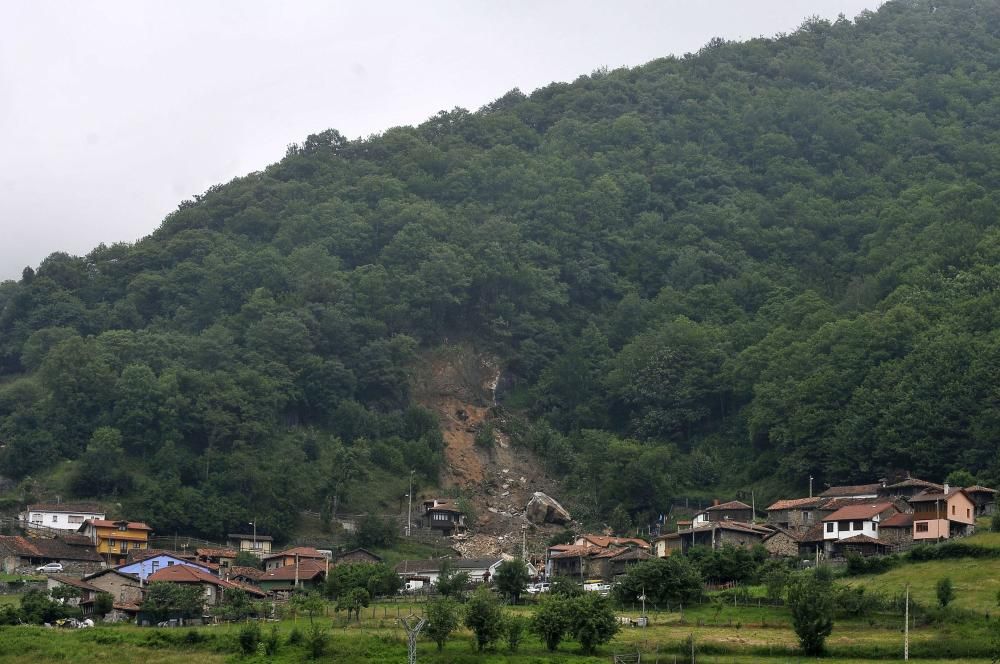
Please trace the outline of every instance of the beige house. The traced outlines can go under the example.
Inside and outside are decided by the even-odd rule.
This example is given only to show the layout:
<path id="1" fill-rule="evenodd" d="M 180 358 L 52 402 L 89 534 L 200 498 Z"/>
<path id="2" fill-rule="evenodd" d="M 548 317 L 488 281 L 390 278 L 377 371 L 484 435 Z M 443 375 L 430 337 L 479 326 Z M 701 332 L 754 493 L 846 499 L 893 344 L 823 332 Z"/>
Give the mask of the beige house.
<path id="1" fill-rule="evenodd" d="M 913 509 L 913 541 L 923 541 L 944 539 L 971 534 L 975 528 L 975 504 L 963 488 L 951 488 L 947 484 L 941 492 L 924 492 L 908 500 Z"/>
<path id="2" fill-rule="evenodd" d="M 271 554 L 272 549 L 272 544 L 273 538 L 267 535 L 237 534 L 228 534 L 226 546 L 235 549 L 239 552 L 249 552 L 261 557 Z"/>

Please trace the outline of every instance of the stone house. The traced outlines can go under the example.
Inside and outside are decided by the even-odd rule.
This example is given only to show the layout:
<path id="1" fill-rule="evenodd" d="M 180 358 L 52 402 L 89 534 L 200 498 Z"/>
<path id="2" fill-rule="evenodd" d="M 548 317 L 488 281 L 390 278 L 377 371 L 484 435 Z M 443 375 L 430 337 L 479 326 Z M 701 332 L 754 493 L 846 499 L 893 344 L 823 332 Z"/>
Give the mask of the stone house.
<path id="1" fill-rule="evenodd" d="M 797 557 L 799 554 L 799 538 L 794 532 L 777 526 L 773 532 L 765 536 L 762 540 L 762 544 L 770 555 L 780 557 Z"/>
<path id="2" fill-rule="evenodd" d="M 888 544 L 896 547 L 908 545 L 913 542 L 912 528 L 913 520 L 913 513 L 898 513 L 884 520 L 879 523 L 879 539 Z"/>
<path id="3" fill-rule="evenodd" d="M 820 520 L 817 515 L 817 508 L 828 499 L 818 497 L 787 499 L 777 501 L 766 508 L 767 516 L 767 523 L 782 529 L 794 531 L 803 531 L 811 527 Z"/>

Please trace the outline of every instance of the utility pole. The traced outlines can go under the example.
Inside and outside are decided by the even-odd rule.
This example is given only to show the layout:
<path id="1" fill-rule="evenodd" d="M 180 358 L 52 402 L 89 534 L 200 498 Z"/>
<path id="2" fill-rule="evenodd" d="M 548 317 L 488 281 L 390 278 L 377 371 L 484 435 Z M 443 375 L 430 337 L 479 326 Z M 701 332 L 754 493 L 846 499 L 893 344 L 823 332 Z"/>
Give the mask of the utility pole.
<path id="1" fill-rule="evenodd" d="M 409 478 L 408 507 L 408 517 L 406 533 L 407 538 L 411 535 L 412 525 L 412 489 L 413 477 L 415 470 L 411 470 Z"/>
<path id="2" fill-rule="evenodd" d="M 905 622 L 904 629 L 904 660 L 908 662 L 909 656 L 909 584 L 907 584 L 905 598 L 905 609 L 904 618 Z"/>
<path id="3" fill-rule="evenodd" d="M 253 529 L 253 549 L 256 556 L 258 552 L 257 538 L 256 531 L 256 520 L 248 523 L 248 525 L 252 525 Z"/>
<path id="4" fill-rule="evenodd" d="M 812 498 L 813 496 L 813 482 L 814 478 L 811 474 L 809 477 L 809 497 Z"/>

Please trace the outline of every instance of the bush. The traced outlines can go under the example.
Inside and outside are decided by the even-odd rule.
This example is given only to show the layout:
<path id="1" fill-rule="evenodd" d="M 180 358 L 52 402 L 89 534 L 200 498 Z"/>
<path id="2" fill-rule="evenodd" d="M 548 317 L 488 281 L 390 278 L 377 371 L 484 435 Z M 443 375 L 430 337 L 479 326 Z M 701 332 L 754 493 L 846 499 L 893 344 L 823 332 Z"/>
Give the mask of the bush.
<path id="1" fill-rule="evenodd" d="M 509 649 L 511 653 L 516 653 L 528 627 L 529 622 L 527 618 L 517 615 L 510 615 L 505 622 L 505 636 Z"/>
<path id="2" fill-rule="evenodd" d="M 264 638 L 264 650 L 266 655 L 270 657 L 276 656 L 280 649 L 280 637 L 277 626 L 273 625 L 267 637 Z"/>
<path id="3" fill-rule="evenodd" d="M 585 654 L 593 654 L 599 645 L 609 642 L 617 633 L 619 629 L 619 624 L 608 600 L 596 593 L 587 593 L 582 596 L 571 600 L 570 613 L 570 630 L 576 639 L 581 645 Z"/>
<path id="4" fill-rule="evenodd" d="M 540 637 L 549 651 L 555 651 L 570 627 L 570 604 L 573 600 L 564 596 L 550 594 L 551 596 L 542 599 L 532 618 L 531 625 L 532 631 Z"/>
<path id="5" fill-rule="evenodd" d="M 239 649 L 242 654 L 247 655 L 255 654 L 261 639 L 260 625 L 255 622 L 242 626 L 238 634 L 238 639 Z"/>
<path id="6" fill-rule="evenodd" d="M 481 586 L 473 594 L 466 607 L 465 624 L 475 635 L 477 647 L 480 652 L 500 637 L 503 626 L 503 616 L 498 602 L 487 586 Z"/>
<path id="7" fill-rule="evenodd" d="M 326 629 L 317 624 L 312 624 L 306 642 L 307 650 L 312 659 L 319 659 L 325 652 L 329 637 Z"/>
<path id="8" fill-rule="evenodd" d="M 293 646 L 303 643 L 304 638 L 301 632 L 297 627 L 293 627 L 288 637 L 287 641 L 288 645 Z"/>
<path id="9" fill-rule="evenodd" d="M 644 561 L 635 565 L 615 588 L 615 597 L 624 604 L 634 602 L 639 595 L 645 592 L 648 600 L 658 605 L 673 603 L 690 603 L 699 598 L 702 592 L 702 576 L 686 556 L 675 555 L 667 558 Z"/>
<path id="10" fill-rule="evenodd" d="M 952 582 L 950 577 L 945 577 L 937 581 L 936 588 L 936 594 L 939 605 L 945 609 L 954 598 L 955 594 Z"/>
<path id="11" fill-rule="evenodd" d="M 831 584 L 827 578 L 828 574 L 820 574 L 821 569 L 811 574 L 803 574 L 789 587 L 788 602 L 792 615 L 792 624 L 804 652 L 812 657 L 823 653 L 826 638 L 832 633 L 834 607 Z"/>
<path id="12" fill-rule="evenodd" d="M 510 597 L 511 603 L 516 605 L 520 596 L 524 591 L 530 578 L 528 570 L 524 561 L 518 558 L 500 563 L 493 581 L 495 587 L 501 592 Z"/>

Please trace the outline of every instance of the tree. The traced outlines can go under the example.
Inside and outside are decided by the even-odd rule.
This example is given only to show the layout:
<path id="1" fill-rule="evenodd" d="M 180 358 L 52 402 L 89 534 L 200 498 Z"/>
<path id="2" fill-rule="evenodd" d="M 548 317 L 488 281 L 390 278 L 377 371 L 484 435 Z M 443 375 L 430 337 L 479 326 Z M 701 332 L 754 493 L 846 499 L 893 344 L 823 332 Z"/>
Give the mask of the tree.
<path id="1" fill-rule="evenodd" d="M 444 645 L 451 634 L 459 626 L 459 616 L 458 605 L 451 599 L 445 597 L 430 601 L 427 606 L 427 623 L 424 633 L 436 643 L 439 651 L 443 650 Z"/>
<path id="2" fill-rule="evenodd" d="M 463 591 L 468 585 L 469 579 L 468 573 L 464 572 L 453 573 L 451 563 L 445 559 L 441 564 L 439 572 L 438 580 L 435 587 L 440 594 L 445 597 L 452 597 L 457 595 Z"/>
<path id="3" fill-rule="evenodd" d="M 325 612 L 326 602 L 320 594 L 314 591 L 298 591 L 291 596 L 289 603 L 292 608 L 295 612 L 304 612 L 308 614 L 311 626 L 315 615 Z"/>
<path id="4" fill-rule="evenodd" d="M 144 596 L 141 606 L 142 611 L 158 622 L 166 620 L 174 615 L 183 618 L 202 616 L 204 609 L 204 593 L 200 586 L 183 584 L 160 582 L 154 582 L 149 585 Z"/>
<path id="5" fill-rule="evenodd" d="M 954 599 L 955 593 L 953 585 L 950 577 L 943 577 L 937 581 L 936 588 L 936 595 L 939 605 L 943 608 L 947 607 L 950 602 Z"/>
<path id="6" fill-rule="evenodd" d="M 790 585 L 788 592 L 788 603 L 792 616 L 792 623 L 802 649 L 807 655 L 814 656 L 823 653 L 825 640 L 832 633 L 834 606 L 831 585 L 817 570 L 812 574 L 804 573 Z"/>
<path id="7" fill-rule="evenodd" d="M 94 601 L 94 613 L 100 618 L 102 618 L 113 610 L 113 596 L 107 592 L 100 592 L 96 594 Z"/>
<path id="8" fill-rule="evenodd" d="M 214 614 L 228 621 L 241 621 L 252 615 L 255 615 L 257 608 L 246 591 L 238 588 L 234 588 L 226 591 L 221 602 L 217 605 L 213 611 Z"/>
<path id="9" fill-rule="evenodd" d="M 530 579 L 529 573 L 525 562 L 518 558 L 501 563 L 493 579 L 493 583 L 499 591 L 510 597 L 511 603 L 517 605 L 520 596 L 524 591 Z"/>
<path id="10" fill-rule="evenodd" d="M 236 566 L 248 567 L 256 569 L 260 569 L 262 565 L 262 562 L 259 556 L 255 555 L 249 551 L 239 551 L 232 564 Z"/>
<path id="11" fill-rule="evenodd" d="M 550 580 L 549 595 L 563 597 L 575 597 L 580 595 L 584 592 L 579 582 L 572 578 L 567 576 L 555 576 Z"/>
<path id="12" fill-rule="evenodd" d="M 485 648 L 499 639 L 502 634 L 503 624 L 503 616 L 499 603 L 487 586 L 481 585 L 472 595 L 466 605 L 464 623 L 474 634 L 478 650 L 482 652 Z"/>
<path id="13" fill-rule="evenodd" d="M 952 487 L 968 487 L 977 484 L 977 480 L 970 472 L 964 469 L 959 469 L 953 471 L 947 475 L 945 482 Z"/>
<path id="14" fill-rule="evenodd" d="M 576 600 L 562 596 L 552 595 L 541 600 L 532 617 L 531 624 L 531 630 L 542 639 L 549 651 L 555 651 L 570 627 L 572 618 L 571 611 L 571 602 Z"/>
<path id="15" fill-rule="evenodd" d="M 585 654 L 593 654 L 599 645 L 609 642 L 619 632 L 619 624 L 616 616 L 607 598 L 601 596 L 597 593 L 586 593 L 582 596 L 571 600 L 569 626 L 570 631 L 582 647 Z"/>
<path id="16" fill-rule="evenodd" d="M 336 611 L 346 610 L 349 621 L 353 610 L 357 620 L 360 620 L 360 611 L 369 605 L 370 601 L 370 596 L 367 590 L 363 588 L 355 587 L 346 592 L 341 594 L 337 601 L 336 607 Z"/>
<path id="17" fill-rule="evenodd" d="M 688 604 L 700 597 L 702 590 L 702 577 L 691 561 L 685 555 L 645 561 L 635 564 L 615 588 L 616 599 L 624 603 L 632 603 L 640 595 L 644 593 L 655 604 L 679 603 Z"/>
<path id="18" fill-rule="evenodd" d="M 391 547 L 396 538 L 396 527 L 391 521 L 369 514 L 364 516 L 358 526 L 354 536 L 354 544 L 358 547 L 368 548 Z"/>

